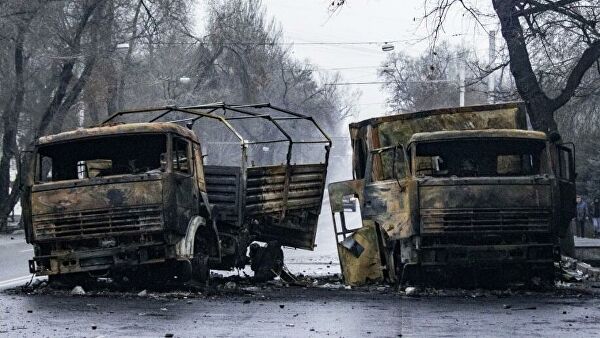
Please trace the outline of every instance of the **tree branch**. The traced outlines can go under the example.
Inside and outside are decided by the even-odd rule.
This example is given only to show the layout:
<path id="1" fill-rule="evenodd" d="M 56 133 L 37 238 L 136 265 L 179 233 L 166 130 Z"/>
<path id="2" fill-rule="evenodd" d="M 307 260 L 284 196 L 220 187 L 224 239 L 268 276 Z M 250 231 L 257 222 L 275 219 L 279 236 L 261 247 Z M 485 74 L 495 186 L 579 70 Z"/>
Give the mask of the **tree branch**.
<path id="1" fill-rule="evenodd" d="M 597 62 L 600 57 L 600 39 L 591 44 L 583 53 L 581 57 L 569 75 L 563 90 L 561 92 L 557 97 L 551 100 L 553 108 L 557 109 L 569 101 L 570 98 L 574 95 L 575 91 L 581 82 L 586 72 Z"/>

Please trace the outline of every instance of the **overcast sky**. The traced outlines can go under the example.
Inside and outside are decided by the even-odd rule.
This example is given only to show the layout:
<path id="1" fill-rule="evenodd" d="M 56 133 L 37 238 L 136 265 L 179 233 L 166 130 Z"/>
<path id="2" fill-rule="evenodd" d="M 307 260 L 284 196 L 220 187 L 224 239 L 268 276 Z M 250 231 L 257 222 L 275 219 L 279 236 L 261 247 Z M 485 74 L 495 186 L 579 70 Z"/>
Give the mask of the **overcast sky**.
<path id="1" fill-rule="evenodd" d="M 424 12 L 423 1 L 407 0 L 347 0 L 346 5 L 332 15 L 328 6 L 332 0 L 263 0 L 267 13 L 279 23 L 283 31 L 286 42 L 304 43 L 309 42 L 379 42 L 375 44 L 355 45 L 309 45 L 295 44 L 292 48 L 293 54 L 300 59 L 307 59 L 320 70 L 326 72 L 340 71 L 345 82 L 367 82 L 382 81 L 377 76 L 377 68 L 385 60 L 387 53 L 381 50 L 381 44 L 387 41 L 392 42 L 397 51 L 402 51 L 415 56 L 426 50 L 430 42 L 422 40 L 428 36 L 427 25 L 420 20 Z M 463 16 L 461 11 L 457 11 L 449 16 L 442 38 L 456 44 L 463 44 L 467 47 L 473 47 L 482 55 L 487 55 L 487 35 L 469 16 Z M 349 85 L 351 89 L 359 89 L 362 93 L 357 107 L 360 114 L 355 119 L 363 119 L 384 114 L 389 109 L 384 103 L 387 96 L 378 83 L 368 85 Z M 483 4 L 489 4 L 487 0 Z"/>

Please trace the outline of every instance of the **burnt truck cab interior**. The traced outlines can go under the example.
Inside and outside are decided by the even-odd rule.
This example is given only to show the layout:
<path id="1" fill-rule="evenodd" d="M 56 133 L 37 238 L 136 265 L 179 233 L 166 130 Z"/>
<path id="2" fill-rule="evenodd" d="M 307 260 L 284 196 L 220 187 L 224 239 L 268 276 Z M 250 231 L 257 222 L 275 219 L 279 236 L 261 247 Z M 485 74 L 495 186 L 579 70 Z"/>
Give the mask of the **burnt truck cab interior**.
<path id="1" fill-rule="evenodd" d="M 51 144 L 38 147 L 38 153 L 40 157 L 38 170 L 36 174 L 37 183 L 46 182 L 53 182 L 82 179 L 104 178 L 124 175 L 157 174 L 167 171 L 167 134 L 147 134 L 143 135 L 114 135 L 82 140 L 74 140 L 60 144 Z M 175 164 L 179 165 L 179 159 L 187 161 L 187 154 L 174 153 Z"/>
<path id="2" fill-rule="evenodd" d="M 537 132 L 514 130 L 509 132 L 505 130 L 487 130 L 485 131 L 451 131 L 427 133 L 417 133 L 412 137 L 408 146 L 408 153 L 411 154 L 409 165 L 413 170 L 415 178 L 423 177 L 503 177 L 551 174 L 549 156 L 546 145 L 546 138 L 545 134 Z"/>

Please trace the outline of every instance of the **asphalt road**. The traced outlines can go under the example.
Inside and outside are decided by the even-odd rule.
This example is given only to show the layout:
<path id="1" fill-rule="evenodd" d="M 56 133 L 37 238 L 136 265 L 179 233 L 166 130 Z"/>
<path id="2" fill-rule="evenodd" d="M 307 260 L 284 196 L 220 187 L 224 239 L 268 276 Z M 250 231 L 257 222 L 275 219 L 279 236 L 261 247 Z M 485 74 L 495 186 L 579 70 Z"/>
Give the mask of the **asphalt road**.
<path id="1" fill-rule="evenodd" d="M 479 298 L 465 297 L 404 297 L 392 292 L 383 293 L 352 290 L 332 290 L 292 287 L 288 288 L 270 288 L 252 295 L 182 297 L 92 296 L 4 294 L 0 297 L 0 335 L 12 336 L 89 337 L 138 336 L 161 337 L 171 333 L 177 337 L 218 336 L 294 336 L 298 337 L 319 336 L 352 337 L 437 336 L 591 336 L 600 333 L 600 304 L 597 298 L 543 294 L 522 295 L 499 298 L 491 295 Z"/>
<path id="2" fill-rule="evenodd" d="M 33 254 L 33 248 L 25 242 L 23 234 L 6 235 L 2 234 L 0 237 L 0 290 L 9 287 L 22 284 L 30 280 L 31 278 L 28 267 L 28 260 L 32 258 Z"/>

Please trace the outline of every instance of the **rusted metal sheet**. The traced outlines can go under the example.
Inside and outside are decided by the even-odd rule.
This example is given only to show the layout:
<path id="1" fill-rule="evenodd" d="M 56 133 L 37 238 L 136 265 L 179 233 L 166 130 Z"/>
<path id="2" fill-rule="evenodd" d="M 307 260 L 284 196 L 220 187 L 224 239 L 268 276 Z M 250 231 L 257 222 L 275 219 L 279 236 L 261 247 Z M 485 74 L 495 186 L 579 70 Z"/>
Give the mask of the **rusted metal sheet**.
<path id="1" fill-rule="evenodd" d="M 400 181 L 393 181 L 375 182 L 365 187 L 365 202 L 362 211 L 364 219 L 371 220 L 380 226 L 386 233 L 390 240 L 396 240 L 402 238 L 407 238 L 418 233 L 418 228 L 413 224 L 410 199 L 414 190 L 415 184 L 410 184 L 409 180 L 404 180 Z M 407 193 L 410 188 L 411 193 Z"/>
<path id="2" fill-rule="evenodd" d="M 210 200 L 214 205 L 220 221 L 231 222 L 238 224 L 254 219 L 256 224 L 253 228 L 253 233 L 257 234 L 257 239 L 265 241 L 276 240 L 285 245 L 301 248 L 313 249 L 318 217 L 320 212 L 324 183 L 326 175 L 326 168 L 324 164 L 315 165 L 291 165 L 289 169 L 290 175 L 288 189 L 285 189 L 286 166 L 251 167 L 246 169 L 246 186 L 243 186 L 242 175 L 239 167 L 205 166 L 205 172 L 208 192 Z M 282 217 L 284 209 L 286 214 Z"/>
<path id="3" fill-rule="evenodd" d="M 363 208 L 365 203 L 364 196 L 364 180 L 352 180 L 332 183 L 328 185 L 329 198 L 337 244 L 338 255 L 345 284 L 356 286 L 371 282 L 381 281 L 384 277 L 379 245 L 377 226 L 374 222 L 365 219 L 365 213 L 361 214 L 361 224 L 357 228 L 346 223 L 343 199 L 345 195 L 357 197 L 359 205 Z"/>
<path id="4" fill-rule="evenodd" d="M 511 129 L 506 130 L 504 129 L 486 129 L 484 130 L 470 130 L 429 132 L 420 132 L 412 135 L 409 139 L 408 143 L 440 140 L 449 140 L 471 138 L 522 138 L 529 139 L 546 140 L 547 136 L 545 133 L 536 131 Z"/>
<path id="5" fill-rule="evenodd" d="M 254 228 L 259 240 L 267 241 L 276 240 L 285 245 L 307 249 L 313 249 L 326 174 L 326 166 L 322 164 L 310 164 L 308 165 L 292 165 L 286 170 L 286 166 L 253 167 L 247 169 L 246 205 L 245 210 L 247 217 L 256 218 L 258 223 Z M 289 186 L 285 189 L 286 174 L 289 175 Z"/>
<path id="6" fill-rule="evenodd" d="M 527 129 L 524 108 L 519 104 L 513 103 L 498 105 L 488 105 L 442 109 L 413 113 L 394 115 L 371 119 L 356 123 L 350 125 L 351 134 L 360 137 L 361 131 L 351 131 L 355 129 L 365 129 L 371 126 L 377 130 L 376 137 L 379 143 L 376 147 L 371 139 L 367 139 L 370 149 L 401 144 L 406 145 L 413 134 L 424 132 L 431 132 L 461 130 L 508 129 Z"/>
<path id="7" fill-rule="evenodd" d="M 219 219 L 228 222 L 232 222 L 239 225 L 241 223 L 243 215 L 241 211 L 241 171 L 240 167 L 219 166 L 205 166 L 204 169 L 205 180 L 210 203 L 215 205 L 215 210 Z"/>
<path id="8" fill-rule="evenodd" d="M 90 180 L 84 184 L 76 184 L 72 181 L 69 188 L 64 187 L 68 182 L 47 183 L 43 185 L 35 186 L 32 193 L 32 213 L 34 217 L 49 214 L 54 214 L 91 211 L 132 206 L 156 205 L 162 203 L 162 182 L 158 180 L 141 180 L 130 182 L 121 182 L 107 183 L 106 181 L 99 185 Z"/>
<path id="9" fill-rule="evenodd" d="M 341 268 L 345 283 L 352 286 L 359 286 L 371 282 L 378 282 L 383 280 L 383 272 L 378 244 L 377 233 L 372 223 L 357 230 L 343 242 L 337 244 L 338 253 L 340 261 Z"/>
<path id="10" fill-rule="evenodd" d="M 331 210 L 332 213 L 343 212 L 344 208 L 342 200 L 344 196 L 351 195 L 357 197 L 360 202 L 364 201 L 363 192 L 364 194 L 364 180 L 352 180 L 348 181 L 342 181 L 329 184 L 328 187 L 329 198 Z"/>
<path id="11" fill-rule="evenodd" d="M 282 210 L 283 204 L 286 170 L 286 166 L 255 167 L 247 168 L 246 191 L 246 201 L 245 210 L 248 215 L 256 215 L 262 213 L 274 213 Z"/>
<path id="12" fill-rule="evenodd" d="M 550 180 L 542 178 L 514 178 L 490 177 L 488 178 L 440 179 L 432 178 L 420 183 L 419 188 L 419 205 L 421 209 L 464 208 L 550 208 L 552 203 Z"/>
<path id="13" fill-rule="evenodd" d="M 260 167 L 247 168 L 246 210 L 249 215 L 266 212 L 280 212 L 285 206 L 286 210 L 307 209 L 320 208 L 326 171 L 325 165 L 292 165 L 290 168 L 290 174 L 289 187 L 287 191 L 284 188 L 286 170 L 285 166 Z M 284 197 L 287 192 L 287 199 Z"/>
<path id="14" fill-rule="evenodd" d="M 109 125 L 90 128 L 83 128 L 52 135 L 44 136 L 38 139 L 38 144 L 41 145 L 59 142 L 69 141 L 86 138 L 104 136 L 110 136 L 125 135 L 143 133 L 175 133 L 194 140 L 197 139 L 194 133 L 188 129 L 173 123 L 165 123 L 158 122 L 154 123 L 133 123 Z"/>
<path id="15" fill-rule="evenodd" d="M 69 240 L 99 238 L 110 236 L 131 235 L 163 231 L 162 205 L 144 205 L 144 206 L 111 208 L 107 209 L 90 209 L 78 212 L 63 212 L 51 214 L 33 216 L 33 234 L 36 241 L 41 242 L 56 240 Z"/>

